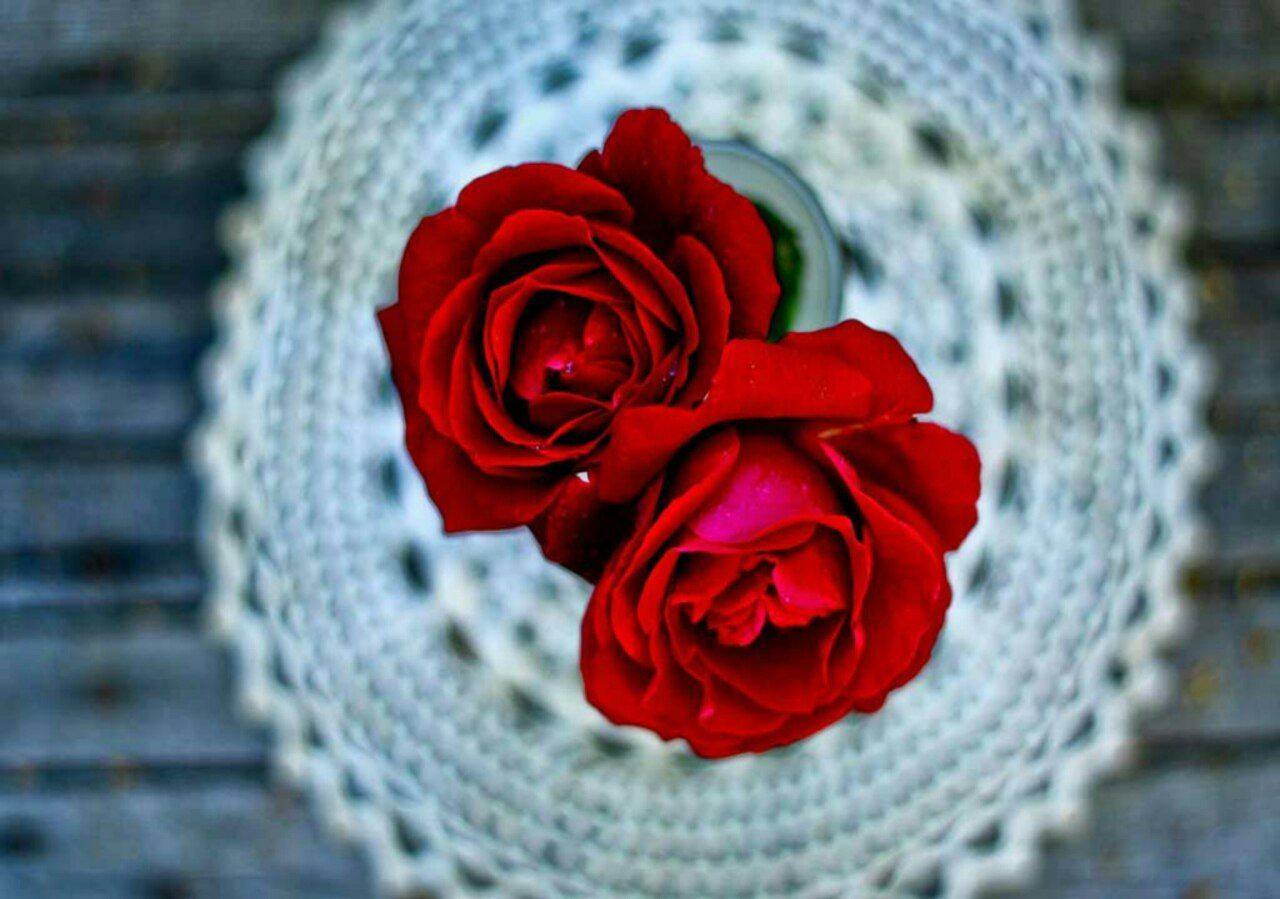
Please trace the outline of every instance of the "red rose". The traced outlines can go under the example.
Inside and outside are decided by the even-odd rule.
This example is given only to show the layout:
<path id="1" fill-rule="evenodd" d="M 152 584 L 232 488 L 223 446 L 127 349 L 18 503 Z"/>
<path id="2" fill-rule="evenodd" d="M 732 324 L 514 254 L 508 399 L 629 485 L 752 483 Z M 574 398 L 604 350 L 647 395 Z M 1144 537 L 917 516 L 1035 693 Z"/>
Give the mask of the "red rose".
<path id="1" fill-rule="evenodd" d="M 639 496 L 634 532 L 611 560 L 589 602 L 582 630 L 581 667 L 589 700 L 613 722 L 643 726 L 668 739 L 682 737 L 703 757 L 718 757 L 779 747 L 809 735 L 851 711 L 870 712 L 880 708 L 889 692 L 914 677 L 929 658 L 951 597 L 942 555 L 957 546 L 975 523 L 980 461 L 970 441 L 939 426 L 913 420 L 933 405 L 929 386 L 894 338 L 852 321 L 817 333 L 789 335 L 776 345 L 748 339 L 729 344 L 705 402 L 693 409 L 647 408 L 621 414 L 599 469 L 602 495 L 617 502 Z"/>
<path id="2" fill-rule="evenodd" d="M 553 164 L 523 164 L 482 176 L 463 189 L 455 206 L 422 220 L 408 242 L 400 270 L 398 302 L 378 314 L 406 418 L 406 444 L 449 531 L 501 529 L 530 523 L 549 558 L 591 577 L 602 565 L 621 512 L 601 506 L 590 474 L 620 410 L 651 405 L 690 406 L 704 397 L 728 338 L 765 336 L 779 295 L 770 234 L 751 202 L 708 174 L 701 153 L 662 110 L 634 110 L 621 115 L 600 152 L 591 152 L 576 170 Z"/>

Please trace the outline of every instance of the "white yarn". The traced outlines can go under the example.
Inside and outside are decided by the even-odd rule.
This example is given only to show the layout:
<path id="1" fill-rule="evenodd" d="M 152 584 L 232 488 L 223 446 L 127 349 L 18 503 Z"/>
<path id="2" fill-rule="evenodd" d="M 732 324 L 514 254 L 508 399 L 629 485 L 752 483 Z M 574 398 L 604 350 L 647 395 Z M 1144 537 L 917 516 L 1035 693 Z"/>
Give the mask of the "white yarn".
<path id="1" fill-rule="evenodd" d="M 226 220 L 236 268 L 217 293 L 219 339 L 205 369 L 209 412 L 193 446 L 206 486 L 205 527 L 213 626 L 238 655 L 244 707 L 275 727 L 278 768 L 310 789 L 333 827 L 369 847 L 382 887 L 462 896 L 967 896 L 990 884 L 1023 884 L 1034 871 L 1039 835 L 1079 824 L 1086 786 L 1126 754 L 1134 711 L 1159 700 L 1169 683 L 1154 654 L 1182 622 L 1175 571 L 1199 538 L 1189 488 L 1209 455 L 1199 416 L 1206 367 L 1187 334 L 1192 300 L 1175 260 L 1182 206 L 1157 184 L 1145 129 L 1116 112 L 1111 57 L 1078 38 L 1069 8 L 1041 0 L 654 0 L 613 4 L 574 0 L 390 0 L 335 21 L 318 53 L 290 76 L 277 129 L 251 160 L 252 200 Z M 985 460 L 980 524 L 949 565 L 957 596 L 932 664 L 876 716 L 851 718 L 800 745 L 763 756 L 707 763 L 644 732 L 612 727 L 583 701 L 576 663 L 584 584 L 544 562 L 525 534 L 445 537 L 401 446 L 402 428 L 372 310 L 393 300 L 397 258 L 416 219 L 448 203 L 468 179 L 506 163 L 545 158 L 574 163 L 624 107 L 664 105 L 696 137 L 745 139 L 788 162 L 815 187 L 846 244 L 845 313 L 895 332 L 922 365 L 937 393 L 936 419 L 970 434 Z"/>

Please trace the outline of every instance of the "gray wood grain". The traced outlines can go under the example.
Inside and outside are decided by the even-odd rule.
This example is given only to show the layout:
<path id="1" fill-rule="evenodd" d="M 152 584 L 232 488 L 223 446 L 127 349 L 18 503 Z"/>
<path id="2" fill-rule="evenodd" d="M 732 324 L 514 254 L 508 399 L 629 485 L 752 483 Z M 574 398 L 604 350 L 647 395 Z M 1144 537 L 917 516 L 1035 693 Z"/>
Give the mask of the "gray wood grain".
<path id="1" fill-rule="evenodd" d="M 0 151 L 0 213 L 39 212 L 78 213 L 100 221 L 125 211 L 180 212 L 203 217 L 242 189 L 241 156 L 245 141 L 236 137 L 223 140 L 172 140 L 153 147 L 137 142 L 93 143 L 59 146 L 52 155 L 47 148 L 22 144 Z"/>
<path id="2" fill-rule="evenodd" d="M 1038 886 L 1027 895 L 1049 899 L 1094 899 L 1099 896 L 1120 899 L 1229 899 L 1273 899 L 1280 884 L 1280 767 L 1272 755 L 1229 766 L 1182 764 L 1161 767 L 1109 783 L 1096 792 L 1089 827 L 1081 841 L 1051 843 Z"/>
<path id="3" fill-rule="evenodd" d="M 24 899 L 164 899 L 171 896 L 198 899 L 284 899 L 288 897 L 368 897 L 371 883 L 364 864 L 353 849 L 323 836 L 309 808 L 294 796 L 268 788 L 256 779 L 225 778 L 174 785 L 130 785 L 126 776 L 115 787 L 0 794 L 0 895 Z"/>
<path id="4" fill-rule="evenodd" d="M 196 490 L 193 475 L 178 462 L 162 463 L 145 462 L 136 464 L 111 463 L 87 465 L 71 463 L 0 468 L 0 552 L 31 551 L 58 546 L 103 543 L 188 544 L 193 537 Z"/>
<path id="5" fill-rule="evenodd" d="M 175 453 L 199 406 L 192 374 L 196 359 L 209 340 L 210 328 L 203 302 L 191 298 L 81 296 L 45 298 L 8 304 L 0 330 L 0 441 L 82 440 L 100 445 L 105 437 L 166 443 Z"/>
<path id="6" fill-rule="evenodd" d="M 138 627 L 123 632 L 70 636 L 15 637 L 0 641 L 0 739 L 0 771 L 54 769 L 264 763 L 266 741 L 234 719 L 230 659 L 192 629 Z"/>
<path id="7" fill-rule="evenodd" d="M 94 64 L 122 57 L 152 59 L 161 72 L 139 74 L 140 86 L 163 81 L 163 61 L 172 58 L 222 58 L 227 73 L 265 58 L 276 58 L 296 51 L 315 39 L 327 11 L 338 5 L 334 0 L 288 0 L 266 3 L 249 0 L 222 0 L 218 3 L 191 6 L 166 0 L 25 0 L 0 6 L 0 64 L 21 87 L 36 73 Z M 254 73 L 263 78 L 266 73 L 257 69 Z"/>
<path id="8" fill-rule="evenodd" d="M 1252 590 L 1247 585 L 1224 595 L 1207 596 L 1194 604 L 1191 636 L 1169 659 L 1176 668 L 1179 690 L 1173 707 L 1143 724 L 1142 733 L 1150 756 L 1200 746 L 1223 748 L 1273 747 L 1280 751 L 1280 692 L 1274 688 L 1280 680 L 1280 589 Z"/>

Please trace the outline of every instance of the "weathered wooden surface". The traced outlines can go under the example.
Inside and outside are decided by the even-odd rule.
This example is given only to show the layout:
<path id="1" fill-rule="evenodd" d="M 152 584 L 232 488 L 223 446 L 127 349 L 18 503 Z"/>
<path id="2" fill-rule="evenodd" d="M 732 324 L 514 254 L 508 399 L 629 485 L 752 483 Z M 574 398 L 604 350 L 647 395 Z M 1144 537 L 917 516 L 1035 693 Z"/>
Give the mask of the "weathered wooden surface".
<path id="1" fill-rule="evenodd" d="M 195 490 L 181 448 L 199 408 L 192 369 L 210 334 L 205 291 L 225 262 L 214 238 L 216 212 L 243 192 L 238 156 L 272 117 L 272 83 L 283 65 L 313 43 L 331 3 L 324 0 L 228 0 L 205 5 L 168 0 L 0 0 L 0 760 L 0 897 L 364 896 L 371 885 L 358 856 L 323 837 L 306 808 L 269 785 L 265 738 L 233 720 L 229 661 L 197 636 L 201 578 L 192 544 Z M 1155 116 L 1167 144 L 1166 169 L 1186 186 L 1200 211 L 1189 256 L 1204 287 L 1200 328 L 1222 375 L 1209 414 L 1221 440 L 1222 470 L 1203 494 L 1217 549 L 1187 579 L 1198 597 L 1195 635 L 1173 658 L 1182 679 L 1177 707 L 1145 725 L 1140 767 L 1097 792 L 1093 830 L 1080 840 L 1050 845 L 1038 896 L 1261 897 L 1280 895 L 1280 164 L 1280 0 L 1084 0 L 1086 20 L 1127 52 L 1126 95 Z"/>

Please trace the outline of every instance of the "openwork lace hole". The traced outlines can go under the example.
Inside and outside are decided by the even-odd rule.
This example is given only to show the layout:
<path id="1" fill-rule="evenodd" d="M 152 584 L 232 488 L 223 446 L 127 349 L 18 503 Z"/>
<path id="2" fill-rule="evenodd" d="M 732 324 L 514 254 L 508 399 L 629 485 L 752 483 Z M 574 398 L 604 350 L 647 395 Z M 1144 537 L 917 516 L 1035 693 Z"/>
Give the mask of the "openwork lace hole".
<path id="1" fill-rule="evenodd" d="M 824 36 L 819 32 L 813 29 L 800 27 L 794 29 L 789 32 L 783 43 L 783 48 L 794 57 L 809 63 L 821 63 L 826 53 L 826 42 Z"/>
<path id="2" fill-rule="evenodd" d="M 376 478 L 378 486 L 382 494 L 387 500 L 396 501 L 400 498 L 402 485 L 399 465 L 395 456 L 386 456 L 376 464 Z"/>
<path id="3" fill-rule="evenodd" d="M 492 142 L 503 129 L 509 120 L 509 113 L 506 109 L 495 107 L 486 110 L 478 117 L 471 133 L 471 142 L 473 149 L 478 150 L 483 149 Z"/>
<path id="4" fill-rule="evenodd" d="M 722 14 L 714 17 L 707 31 L 708 40 L 714 43 L 727 44 L 742 42 L 744 36 L 744 29 L 741 21 L 738 17 L 728 14 Z"/>
<path id="5" fill-rule="evenodd" d="M 983 828 L 966 842 L 968 846 L 985 853 L 990 853 L 997 849 L 1001 843 L 1002 829 L 998 821 L 993 821 Z"/>
<path id="6" fill-rule="evenodd" d="M 445 645 L 447 650 L 455 659 L 468 664 L 477 662 L 479 655 L 473 642 L 463 625 L 451 619 L 445 626 Z"/>
<path id="7" fill-rule="evenodd" d="M 545 704 L 532 693 L 520 687 L 514 686 L 510 688 L 510 696 L 516 725 L 525 731 L 546 722 L 552 718 L 552 713 Z"/>
<path id="8" fill-rule="evenodd" d="M 430 848 L 430 842 L 416 825 L 402 815 L 395 815 L 392 819 L 392 825 L 394 838 L 401 849 L 411 856 L 419 856 L 425 854 Z"/>
<path id="9" fill-rule="evenodd" d="M 621 58 L 624 67 L 637 67 L 654 54 L 662 44 L 661 38 L 656 35 L 642 32 L 627 37 L 623 43 Z"/>
<path id="10" fill-rule="evenodd" d="M 840 242 L 841 256 L 847 270 L 853 273 L 868 287 L 874 288 L 882 282 L 885 271 L 883 265 L 872 251 L 864 244 L 855 240 L 844 240 Z"/>
<path id="11" fill-rule="evenodd" d="M 399 559 L 401 573 L 409 589 L 415 594 L 422 596 L 428 595 L 432 587 L 430 563 L 424 550 L 413 542 L 403 546 L 400 552 Z"/>
<path id="12" fill-rule="evenodd" d="M 551 95 L 565 90 L 577 82 L 582 75 L 576 66 L 569 60 L 558 60 L 547 67 L 544 72 L 540 84 L 541 89 L 544 95 Z"/>
<path id="13" fill-rule="evenodd" d="M 1022 298 L 1017 288 L 1010 282 L 1002 277 L 996 280 L 996 296 L 998 320 L 1003 325 L 1007 325 L 1018 319 L 1023 319 L 1022 306 Z"/>
<path id="14" fill-rule="evenodd" d="M 915 128 L 914 136 L 920 149 L 928 159 L 939 166 L 946 167 L 954 162 L 956 150 L 953 138 L 944 130 L 940 126 L 928 123 L 922 123 Z"/>

